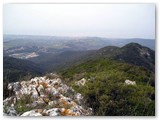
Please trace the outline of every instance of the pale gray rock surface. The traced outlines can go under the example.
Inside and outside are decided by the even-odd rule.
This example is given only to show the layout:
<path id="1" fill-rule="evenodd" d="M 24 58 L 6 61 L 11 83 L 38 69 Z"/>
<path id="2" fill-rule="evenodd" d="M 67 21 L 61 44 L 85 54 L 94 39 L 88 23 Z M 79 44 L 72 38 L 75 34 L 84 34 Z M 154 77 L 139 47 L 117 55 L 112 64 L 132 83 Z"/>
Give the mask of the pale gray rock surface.
<path id="1" fill-rule="evenodd" d="M 10 94 L 10 97 L 6 98 L 3 102 L 4 107 L 8 110 L 4 113 L 4 115 L 17 116 L 66 116 L 74 116 L 87 115 L 91 115 L 92 113 L 92 109 L 87 107 L 83 104 L 82 104 L 84 100 L 83 96 L 79 93 L 77 93 L 70 87 L 63 83 L 59 76 L 55 74 L 50 74 L 52 78 L 50 79 L 45 76 L 43 77 L 36 77 L 31 79 L 31 80 L 12 83 L 8 84 L 8 90 L 13 94 Z M 80 82 L 81 85 L 85 85 L 86 80 L 84 77 Z M 29 111 L 21 111 L 21 109 L 26 109 Z M 19 113 L 20 110 L 21 112 Z"/>

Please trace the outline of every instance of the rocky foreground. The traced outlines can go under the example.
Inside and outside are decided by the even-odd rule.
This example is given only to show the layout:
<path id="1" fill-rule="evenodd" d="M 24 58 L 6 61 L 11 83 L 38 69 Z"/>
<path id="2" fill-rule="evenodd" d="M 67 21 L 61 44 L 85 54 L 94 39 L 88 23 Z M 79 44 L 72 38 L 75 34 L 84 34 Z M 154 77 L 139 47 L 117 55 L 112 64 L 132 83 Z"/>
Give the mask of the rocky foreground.
<path id="1" fill-rule="evenodd" d="M 75 116 L 88 115 L 92 115 L 92 109 L 85 106 L 83 97 L 80 93 L 76 93 L 72 88 L 63 83 L 59 76 L 55 74 L 49 74 L 48 76 L 40 77 L 36 77 L 32 79 L 29 81 L 24 81 L 12 83 L 8 84 L 9 95 L 10 96 L 3 101 L 4 111 L 3 109 L 4 115 L 11 116 Z"/>

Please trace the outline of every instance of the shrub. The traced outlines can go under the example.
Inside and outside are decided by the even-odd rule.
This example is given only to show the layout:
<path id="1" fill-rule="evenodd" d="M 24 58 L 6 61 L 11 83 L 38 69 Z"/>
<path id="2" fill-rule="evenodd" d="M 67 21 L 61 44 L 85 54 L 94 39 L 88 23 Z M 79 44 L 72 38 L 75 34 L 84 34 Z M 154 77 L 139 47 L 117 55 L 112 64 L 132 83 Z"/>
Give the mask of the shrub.
<path id="1" fill-rule="evenodd" d="M 99 59 L 95 60 L 91 60 L 70 68 L 66 70 L 61 72 L 62 77 L 66 78 L 68 80 L 67 84 L 71 85 L 75 90 L 76 91 L 80 93 L 84 96 L 86 103 L 87 106 L 91 107 L 94 111 L 94 115 L 120 116 L 125 116 L 123 115 L 129 116 L 127 115 L 132 116 L 136 115 L 141 116 L 151 116 L 155 115 L 155 101 L 154 96 L 155 92 L 154 83 L 154 74 L 143 67 L 135 66 L 130 64 L 122 63 L 115 61 L 106 60 L 102 59 Z M 86 73 L 82 75 L 84 76 L 82 77 L 90 79 L 85 85 L 86 86 L 76 86 L 75 83 L 77 79 L 75 78 L 73 80 L 73 76 L 76 77 L 78 75 L 76 74 L 81 75 L 82 73 Z M 126 79 L 136 81 L 136 85 L 135 86 L 129 85 L 125 85 L 124 83 Z"/>
<path id="2" fill-rule="evenodd" d="M 32 100 L 31 95 L 28 95 L 26 94 L 24 95 L 17 101 L 15 105 L 15 109 L 17 112 L 17 113 L 21 114 L 32 109 L 34 108 L 31 106 L 27 106 L 27 104 L 31 104 L 33 102 L 33 98 Z"/>

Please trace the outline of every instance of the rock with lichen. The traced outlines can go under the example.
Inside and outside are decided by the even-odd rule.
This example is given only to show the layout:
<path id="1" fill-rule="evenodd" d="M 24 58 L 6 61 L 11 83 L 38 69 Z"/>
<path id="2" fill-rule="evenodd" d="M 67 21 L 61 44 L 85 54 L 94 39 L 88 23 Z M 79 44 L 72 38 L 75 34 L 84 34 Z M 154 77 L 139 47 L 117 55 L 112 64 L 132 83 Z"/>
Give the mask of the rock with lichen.
<path id="1" fill-rule="evenodd" d="M 84 99 L 82 95 L 80 93 L 76 93 L 72 88 L 63 83 L 59 76 L 55 74 L 50 74 L 49 78 L 45 76 L 43 77 L 35 77 L 28 81 L 24 81 L 13 83 L 8 84 L 8 89 L 10 93 L 10 96 L 3 101 L 4 111 L 4 115 L 13 116 L 74 116 L 87 115 L 91 115 L 92 113 L 92 109 L 85 106 L 81 101 L 85 101 L 82 99 Z"/>
<path id="2" fill-rule="evenodd" d="M 136 85 L 136 82 L 134 81 L 129 80 L 125 80 L 125 84 L 128 85 Z"/>

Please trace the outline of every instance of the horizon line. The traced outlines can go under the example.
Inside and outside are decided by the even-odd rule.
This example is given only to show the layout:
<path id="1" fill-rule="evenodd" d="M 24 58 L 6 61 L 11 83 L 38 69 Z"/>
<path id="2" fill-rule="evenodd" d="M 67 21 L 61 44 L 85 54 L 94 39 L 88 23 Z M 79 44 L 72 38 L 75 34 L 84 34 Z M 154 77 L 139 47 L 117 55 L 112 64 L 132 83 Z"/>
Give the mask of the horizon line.
<path id="1" fill-rule="evenodd" d="M 28 34 L 3 34 L 4 37 L 4 35 L 8 36 L 6 35 L 10 36 L 8 35 L 19 36 L 41 36 L 46 37 L 44 36 L 48 37 L 46 36 L 51 37 L 68 37 L 72 38 L 76 37 L 79 38 L 77 37 L 82 38 L 86 38 L 84 37 L 88 38 L 86 37 L 93 37 L 91 38 L 95 37 L 100 38 L 113 39 L 113 40 L 116 39 L 145 39 L 152 40 L 156 40 L 156 38 L 148 38 L 134 37 L 109 37 L 95 36 L 76 36 L 72 35 L 70 36 L 63 35 L 65 36 L 55 35 L 42 35 Z"/>

